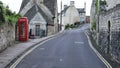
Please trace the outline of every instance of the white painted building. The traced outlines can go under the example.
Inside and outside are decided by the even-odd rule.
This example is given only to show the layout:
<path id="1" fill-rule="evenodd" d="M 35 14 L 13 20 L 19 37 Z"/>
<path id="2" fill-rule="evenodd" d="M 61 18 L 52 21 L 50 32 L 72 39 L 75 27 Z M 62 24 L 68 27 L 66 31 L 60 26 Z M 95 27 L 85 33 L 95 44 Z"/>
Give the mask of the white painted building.
<path id="1" fill-rule="evenodd" d="M 79 13 L 77 9 L 74 4 L 74 1 L 70 1 L 70 6 L 66 6 L 65 4 L 64 9 L 61 13 L 62 13 L 62 26 L 63 26 L 62 28 L 64 31 L 65 25 L 70 24 L 74 24 L 76 22 L 80 22 L 80 18 Z M 60 19 L 60 16 L 59 14 L 59 18 Z M 59 20 L 59 22 L 61 21 Z"/>

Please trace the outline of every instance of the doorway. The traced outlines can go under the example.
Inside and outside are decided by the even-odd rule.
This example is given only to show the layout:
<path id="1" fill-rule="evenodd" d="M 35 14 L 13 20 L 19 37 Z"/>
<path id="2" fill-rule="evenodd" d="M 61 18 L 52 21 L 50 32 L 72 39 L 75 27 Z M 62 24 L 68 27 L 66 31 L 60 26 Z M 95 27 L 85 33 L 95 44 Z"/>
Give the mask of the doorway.
<path id="1" fill-rule="evenodd" d="M 36 32 L 35 30 L 36 36 L 40 36 L 40 25 L 36 25 L 36 30 L 35 28 Z"/>

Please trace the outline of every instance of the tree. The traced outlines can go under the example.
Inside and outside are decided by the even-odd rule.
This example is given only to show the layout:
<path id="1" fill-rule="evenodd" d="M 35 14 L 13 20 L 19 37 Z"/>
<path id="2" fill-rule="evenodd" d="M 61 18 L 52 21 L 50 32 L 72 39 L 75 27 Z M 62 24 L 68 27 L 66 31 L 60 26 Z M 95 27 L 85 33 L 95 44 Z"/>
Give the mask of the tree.
<path id="1" fill-rule="evenodd" d="M 3 4 L 0 0 L 0 22 L 5 22 L 4 11 L 3 13 L 4 6 L 3 8 Z"/>
<path id="2" fill-rule="evenodd" d="M 5 9 L 5 14 L 10 16 L 13 15 L 12 11 L 10 10 L 8 4 Z"/>

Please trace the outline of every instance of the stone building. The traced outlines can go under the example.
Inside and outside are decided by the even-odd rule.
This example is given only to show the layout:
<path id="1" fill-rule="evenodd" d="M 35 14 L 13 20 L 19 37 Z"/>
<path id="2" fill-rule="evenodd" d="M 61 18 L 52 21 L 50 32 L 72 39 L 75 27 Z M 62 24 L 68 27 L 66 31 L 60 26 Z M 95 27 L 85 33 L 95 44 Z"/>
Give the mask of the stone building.
<path id="1" fill-rule="evenodd" d="M 79 13 L 77 9 L 74 4 L 74 1 L 70 1 L 70 6 L 64 5 L 64 9 L 63 10 L 60 14 L 62 14 L 62 26 L 63 26 L 62 28 L 64 31 L 65 25 L 70 24 L 74 24 L 76 22 L 80 22 L 80 18 Z M 60 20 L 60 16 L 59 14 L 59 18 Z"/>
<path id="2" fill-rule="evenodd" d="M 79 8 L 78 10 L 80 18 L 80 23 L 85 23 L 86 19 L 86 13 L 84 8 Z"/>
<path id="3" fill-rule="evenodd" d="M 79 13 L 80 19 L 80 23 L 85 23 L 86 21 L 86 3 L 84 3 L 84 8 L 77 8 Z"/>
<path id="4" fill-rule="evenodd" d="M 36 37 L 40 37 L 48 35 L 51 35 L 57 32 L 58 32 L 58 25 L 55 24 L 59 24 L 57 22 L 57 0 L 53 0 L 49 2 L 50 1 L 44 0 L 23 0 L 22 4 L 21 5 L 20 11 L 19 13 L 24 17 L 28 17 L 29 21 L 29 29 L 30 35 L 35 35 Z"/>
<path id="5" fill-rule="evenodd" d="M 97 25 L 97 28 L 99 28 L 99 48 L 100 47 L 102 51 L 106 53 L 107 51 L 108 42 L 109 42 L 110 48 L 110 53 L 112 57 L 116 60 L 120 62 L 120 1 L 118 0 L 106 0 L 107 4 L 108 7 L 107 8 L 106 6 L 107 10 L 103 12 L 101 11 L 100 10 L 99 21 L 99 27 Z M 95 17 L 96 19 L 95 8 L 95 0 L 93 0 L 93 5 L 91 7 L 91 24 L 94 20 Z M 108 37 L 110 36 L 110 41 L 108 41 Z M 97 22 L 97 18 L 96 20 L 96 24 L 98 24 Z M 110 32 L 110 34 L 108 33 Z M 109 30 L 110 28 L 110 31 Z"/>
<path id="6" fill-rule="evenodd" d="M 105 0 L 107 3 L 107 9 L 111 9 L 112 8 L 118 4 L 120 4 L 120 0 Z"/>

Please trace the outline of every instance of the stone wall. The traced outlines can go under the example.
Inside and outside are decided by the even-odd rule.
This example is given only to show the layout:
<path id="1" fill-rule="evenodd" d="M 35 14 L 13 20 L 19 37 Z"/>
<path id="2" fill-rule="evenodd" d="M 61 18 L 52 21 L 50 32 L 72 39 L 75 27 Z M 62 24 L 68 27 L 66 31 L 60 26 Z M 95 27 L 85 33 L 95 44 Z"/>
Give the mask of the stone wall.
<path id="1" fill-rule="evenodd" d="M 110 21 L 110 54 L 116 59 L 118 59 L 116 60 L 120 62 L 120 4 L 117 4 L 116 6 L 110 9 L 106 12 L 105 13 L 101 13 L 99 19 L 99 26 L 100 32 L 99 37 L 99 41 L 101 49 L 105 52 L 107 51 L 107 47 L 108 39 L 107 41 L 108 33 L 108 21 Z"/>
<path id="2" fill-rule="evenodd" d="M 108 6 L 107 9 L 110 9 L 114 7 L 115 6 L 117 5 L 115 4 L 120 4 L 120 0 L 106 0 Z"/>
<path id="3" fill-rule="evenodd" d="M 7 48 L 8 46 L 12 46 L 15 40 L 15 29 L 13 25 L 13 24 L 6 23 L 1 25 L 0 26 L 0 52 Z"/>
<path id="4" fill-rule="evenodd" d="M 54 33 L 54 27 L 53 26 L 55 25 L 48 25 L 47 28 L 47 36 L 53 35 Z"/>

